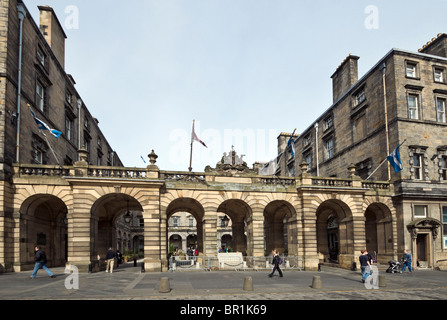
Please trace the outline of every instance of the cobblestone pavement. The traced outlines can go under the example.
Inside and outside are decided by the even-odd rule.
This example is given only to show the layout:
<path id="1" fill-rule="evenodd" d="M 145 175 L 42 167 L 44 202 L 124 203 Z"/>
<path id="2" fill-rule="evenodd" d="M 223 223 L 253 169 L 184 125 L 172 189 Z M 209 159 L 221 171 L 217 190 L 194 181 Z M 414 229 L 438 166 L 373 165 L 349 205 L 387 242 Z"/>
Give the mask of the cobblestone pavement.
<path id="1" fill-rule="evenodd" d="M 418 270 L 412 273 L 392 274 L 378 272 L 377 276 L 381 277 L 380 287 L 376 289 L 368 289 L 361 281 L 360 272 L 328 267 L 323 267 L 322 272 L 292 271 L 285 270 L 283 279 L 277 276 L 269 279 L 267 272 L 203 271 L 180 271 L 172 272 L 142 273 L 139 268 L 129 267 L 120 267 L 112 274 L 103 272 L 88 274 L 66 274 L 63 268 L 51 269 L 57 278 L 52 279 L 41 269 L 36 279 L 28 279 L 29 272 L 0 274 L 0 300 L 161 300 L 181 300 L 196 301 L 213 300 L 238 301 L 265 300 L 447 300 L 447 275 L 446 271 Z M 159 293 L 161 278 L 167 278 L 170 289 L 168 293 Z M 253 290 L 244 290 L 244 284 L 248 277 L 252 278 Z M 321 289 L 312 288 L 315 275 L 321 279 Z"/>

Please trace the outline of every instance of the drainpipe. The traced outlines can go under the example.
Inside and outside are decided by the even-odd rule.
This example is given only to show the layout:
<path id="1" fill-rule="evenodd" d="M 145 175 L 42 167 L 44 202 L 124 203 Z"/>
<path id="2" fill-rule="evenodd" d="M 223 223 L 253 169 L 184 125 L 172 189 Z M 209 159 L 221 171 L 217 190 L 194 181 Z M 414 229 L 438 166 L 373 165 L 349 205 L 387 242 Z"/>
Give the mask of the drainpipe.
<path id="1" fill-rule="evenodd" d="M 80 99 L 77 100 L 78 112 L 78 150 L 80 150 L 82 145 L 81 144 L 81 114 L 82 100 Z M 78 161 L 80 161 L 80 156 L 78 152 Z"/>
<path id="2" fill-rule="evenodd" d="M 318 136 L 318 123 L 316 123 L 315 122 L 314 127 L 316 131 L 315 137 L 316 143 L 316 159 L 317 175 L 317 176 L 321 175 L 319 173 L 319 155 Z"/>
<path id="3" fill-rule="evenodd" d="M 18 74 L 17 97 L 17 127 L 16 150 L 16 162 L 19 163 L 20 157 L 19 158 L 20 148 L 20 136 L 21 102 L 21 84 L 22 62 L 22 51 L 23 29 L 23 22 L 26 16 L 26 10 L 23 4 L 19 3 L 17 6 L 18 12 L 18 16 L 20 24 L 19 27 L 19 51 L 18 70 Z"/>

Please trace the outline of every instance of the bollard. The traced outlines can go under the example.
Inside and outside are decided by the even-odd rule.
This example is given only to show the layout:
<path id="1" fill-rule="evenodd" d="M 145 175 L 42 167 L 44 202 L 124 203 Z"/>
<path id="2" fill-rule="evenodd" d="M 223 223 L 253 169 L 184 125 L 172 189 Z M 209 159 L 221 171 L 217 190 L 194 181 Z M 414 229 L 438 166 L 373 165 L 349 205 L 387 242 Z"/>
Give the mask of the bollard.
<path id="1" fill-rule="evenodd" d="M 161 278 L 159 286 L 159 293 L 169 293 L 170 291 L 170 285 L 169 278 L 165 277 L 164 277 L 162 278 Z"/>
<path id="2" fill-rule="evenodd" d="M 383 275 L 379 275 L 379 287 L 386 287 L 386 277 Z"/>
<path id="3" fill-rule="evenodd" d="M 357 271 L 357 266 L 356 262 L 353 262 L 352 267 L 352 271 Z"/>
<path id="4" fill-rule="evenodd" d="M 134 258 L 134 267 L 137 267 L 137 260 L 138 259 Z"/>
<path id="5" fill-rule="evenodd" d="M 244 281 L 243 290 L 246 291 L 253 291 L 253 282 L 252 277 L 246 277 Z"/>
<path id="6" fill-rule="evenodd" d="M 144 273 L 145 271 L 144 262 L 142 262 L 141 265 L 141 273 Z"/>
<path id="7" fill-rule="evenodd" d="M 319 263 L 318 266 L 318 272 L 321 272 L 321 263 Z"/>
<path id="8" fill-rule="evenodd" d="M 92 264 L 90 263 L 88 267 L 88 273 L 92 273 Z"/>
<path id="9" fill-rule="evenodd" d="M 312 288 L 315 289 L 321 289 L 322 287 L 321 277 L 319 276 L 314 276 L 313 279 L 312 284 Z"/>

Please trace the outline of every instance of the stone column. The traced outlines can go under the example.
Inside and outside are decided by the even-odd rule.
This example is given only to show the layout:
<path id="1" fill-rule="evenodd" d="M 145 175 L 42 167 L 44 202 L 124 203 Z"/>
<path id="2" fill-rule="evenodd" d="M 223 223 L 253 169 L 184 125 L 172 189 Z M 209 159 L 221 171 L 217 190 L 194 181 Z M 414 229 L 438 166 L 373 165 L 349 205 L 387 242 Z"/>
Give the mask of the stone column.
<path id="1" fill-rule="evenodd" d="M 206 211 L 204 217 L 202 221 L 203 233 L 203 254 L 206 256 L 217 256 L 217 234 L 218 216 L 216 210 L 205 209 Z"/>
<path id="2" fill-rule="evenodd" d="M 69 210 L 68 217 L 68 259 L 67 264 L 76 266 L 80 272 L 85 273 L 89 271 L 89 266 L 92 262 L 91 251 L 91 224 L 92 226 L 90 212 L 91 206 L 82 197 L 76 196 L 74 198 L 73 210 Z"/>
<path id="3" fill-rule="evenodd" d="M 265 256 L 264 223 L 263 211 L 257 210 L 259 211 L 253 211 L 252 215 L 247 221 L 247 255 L 250 256 L 260 257 Z"/>
<path id="4" fill-rule="evenodd" d="M 160 236 L 160 220 L 159 216 L 155 213 L 152 214 L 148 213 L 143 213 L 144 225 L 144 263 L 145 271 L 151 272 L 159 272 L 162 270 L 161 255 Z"/>

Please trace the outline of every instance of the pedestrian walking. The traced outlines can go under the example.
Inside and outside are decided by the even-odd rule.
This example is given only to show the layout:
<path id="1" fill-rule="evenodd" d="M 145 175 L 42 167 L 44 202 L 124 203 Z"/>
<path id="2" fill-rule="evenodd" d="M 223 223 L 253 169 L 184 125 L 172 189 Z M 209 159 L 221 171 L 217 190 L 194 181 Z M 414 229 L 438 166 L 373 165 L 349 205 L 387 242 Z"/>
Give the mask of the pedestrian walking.
<path id="1" fill-rule="evenodd" d="M 406 250 L 404 250 L 403 261 L 403 267 L 402 272 L 404 272 L 408 266 L 408 268 L 410 273 L 412 273 L 412 265 L 411 267 L 412 258 L 411 254 Z"/>
<path id="2" fill-rule="evenodd" d="M 272 271 L 269 275 L 269 277 L 272 277 L 275 271 L 278 270 L 279 276 L 282 277 L 283 277 L 283 274 L 280 268 L 280 264 L 282 264 L 282 260 L 279 256 L 277 251 L 275 249 L 273 252 L 272 267 Z"/>
<path id="3" fill-rule="evenodd" d="M 35 253 L 34 257 L 35 265 L 34 269 L 30 277 L 31 279 L 35 279 L 38 271 L 42 267 L 47 273 L 50 278 L 55 278 L 55 276 L 49 269 L 46 265 L 47 264 L 47 260 L 45 252 L 44 252 L 40 246 L 36 246 L 35 249 Z"/>
<path id="4" fill-rule="evenodd" d="M 359 257 L 360 266 L 361 270 L 362 277 L 362 281 L 364 284 L 366 280 L 371 273 L 371 267 L 370 260 L 368 256 L 368 251 L 366 250 L 361 250 L 361 254 Z"/>
<path id="5" fill-rule="evenodd" d="M 107 264 L 106 267 L 106 272 L 108 272 L 113 273 L 114 263 L 114 262 L 116 255 L 115 251 L 113 251 L 112 247 L 109 247 L 109 248 L 106 254 L 106 260 L 105 260 Z"/>
<path id="6" fill-rule="evenodd" d="M 116 251 L 117 263 L 117 269 L 122 262 L 122 255 L 120 251 L 118 250 Z"/>

